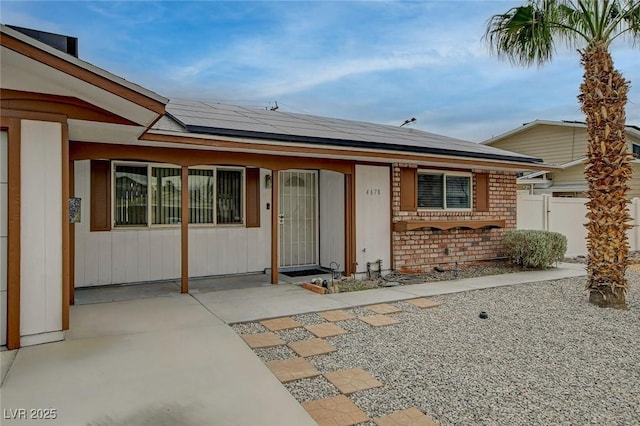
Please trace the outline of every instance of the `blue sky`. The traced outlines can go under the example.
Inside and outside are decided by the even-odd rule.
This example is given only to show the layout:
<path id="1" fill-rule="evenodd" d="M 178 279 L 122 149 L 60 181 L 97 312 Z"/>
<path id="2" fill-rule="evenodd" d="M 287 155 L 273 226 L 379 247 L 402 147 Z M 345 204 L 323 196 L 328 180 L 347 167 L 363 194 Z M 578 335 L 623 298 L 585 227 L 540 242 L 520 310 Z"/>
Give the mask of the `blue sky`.
<path id="1" fill-rule="evenodd" d="M 576 98 L 582 76 L 578 52 L 559 45 L 554 62 L 541 68 L 519 68 L 491 56 L 482 38 L 487 18 L 522 3 L 518 1 L 343 1 L 175 2 L 131 1 L 67 2 L 1 1 L 0 20 L 3 24 L 16 25 L 79 37 L 80 58 L 167 97 L 197 99 L 264 108 L 278 103 L 280 110 L 397 125 L 414 116 L 417 120 L 411 127 L 478 142 L 536 119 L 559 120 L 584 120 Z M 611 47 L 616 65 L 632 84 L 627 109 L 627 124 L 640 125 L 640 47 L 624 42 Z"/>

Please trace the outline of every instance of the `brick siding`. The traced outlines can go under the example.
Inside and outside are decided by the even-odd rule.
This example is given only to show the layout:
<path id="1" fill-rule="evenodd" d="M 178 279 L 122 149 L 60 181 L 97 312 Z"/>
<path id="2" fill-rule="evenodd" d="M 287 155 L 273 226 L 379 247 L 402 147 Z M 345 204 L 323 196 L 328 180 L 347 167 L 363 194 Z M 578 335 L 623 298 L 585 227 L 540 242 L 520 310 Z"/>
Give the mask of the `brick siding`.
<path id="1" fill-rule="evenodd" d="M 505 230 L 512 230 L 516 228 L 516 173 L 473 169 L 473 211 L 463 212 L 453 212 L 433 210 L 400 211 L 400 168 L 417 166 L 406 164 L 393 164 L 392 205 L 393 222 L 410 221 L 441 220 L 486 220 L 490 219 L 505 220 L 505 229 L 461 229 L 441 230 L 429 228 L 411 231 L 393 232 L 393 250 L 394 270 L 412 273 L 432 270 L 436 266 L 447 268 L 453 267 L 457 261 L 461 269 L 487 260 L 494 260 L 502 257 L 502 235 Z M 488 173 L 489 185 L 489 211 L 483 212 L 476 211 L 476 173 Z M 448 254 L 444 251 L 448 248 L 452 252 Z"/>

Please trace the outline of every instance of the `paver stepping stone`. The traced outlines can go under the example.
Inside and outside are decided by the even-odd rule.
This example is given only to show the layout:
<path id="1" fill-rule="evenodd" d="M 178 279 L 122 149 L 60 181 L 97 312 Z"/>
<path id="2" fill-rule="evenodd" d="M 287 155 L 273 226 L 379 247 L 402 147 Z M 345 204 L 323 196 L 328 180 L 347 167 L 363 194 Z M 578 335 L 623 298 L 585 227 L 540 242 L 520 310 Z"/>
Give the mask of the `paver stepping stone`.
<path id="1" fill-rule="evenodd" d="M 389 304 L 383 303 L 384 304 L 379 304 L 367 306 L 365 306 L 366 309 L 374 312 L 378 314 L 387 314 L 400 312 L 403 311 L 399 308 L 395 306 Z"/>
<path id="2" fill-rule="evenodd" d="M 302 405 L 320 426 L 349 426 L 369 420 L 368 416 L 363 412 L 347 397 L 343 395 L 339 395 L 334 397 L 319 400 L 303 402 Z"/>
<path id="3" fill-rule="evenodd" d="M 400 321 L 390 317 L 383 315 L 378 314 L 376 315 L 367 316 L 363 317 L 359 317 L 360 320 L 369 324 L 375 327 L 379 327 L 391 325 L 399 323 Z"/>
<path id="4" fill-rule="evenodd" d="M 333 322 L 347 320 L 356 318 L 350 313 L 343 310 L 333 310 L 331 311 L 319 312 L 318 315 L 327 320 Z"/>
<path id="5" fill-rule="evenodd" d="M 285 342 L 272 332 L 264 332 L 266 333 L 247 334 L 243 334 L 239 336 L 243 338 L 250 348 L 254 349 L 257 348 L 263 348 L 277 346 L 286 344 Z"/>
<path id="6" fill-rule="evenodd" d="M 266 320 L 261 321 L 261 324 L 271 331 L 276 331 L 294 328 L 301 327 L 302 325 L 290 317 L 281 317 L 283 318 L 278 318 Z"/>
<path id="7" fill-rule="evenodd" d="M 440 424 L 414 407 L 395 412 L 386 416 L 374 419 L 375 424 L 379 426 L 437 426 Z"/>
<path id="8" fill-rule="evenodd" d="M 288 346 L 297 353 L 300 357 L 308 357 L 310 356 L 328 353 L 336 351 L 336 348 L 328 343 L 324 340 L 319 338 L 314 339 L 302 340 L 289 343 Z"/>
<path id="9" fill-rule="evenodd" d="M 319 371 L 304 358 L 293 358 L 291 359 L 270 361 L 265 364 L 282 383 L 304 378 L 308 378 L 318 376 L 320 375 Z"/>
<path id="10" fill-rule="evenodd" d="M 413 305 L 423 309 L 436 307 L 441 305 L 441 303 L 430 299 L 423 298 L 420 298 L 416 299 L 408 300 L 407 302 Z"/>
<path id="11" fill-rule="evenodd" d="M 383 384 L 366 371 L 361 368 L 354 368 L 350 369 L 340 370 L 327 373 L 324 376 L 344 394 L 348 395 L 358 391 L 379 387 L 383 385 Z"/>
<path id="12" fill-rule="evenodd" d="M 339 335 L 347 333 L 343 328 L 333 323 L 323 323 L 321 324 L 316 324 L 305 326 L 305 328 L 316 336 L 320 338 L 330 337 Z"/>

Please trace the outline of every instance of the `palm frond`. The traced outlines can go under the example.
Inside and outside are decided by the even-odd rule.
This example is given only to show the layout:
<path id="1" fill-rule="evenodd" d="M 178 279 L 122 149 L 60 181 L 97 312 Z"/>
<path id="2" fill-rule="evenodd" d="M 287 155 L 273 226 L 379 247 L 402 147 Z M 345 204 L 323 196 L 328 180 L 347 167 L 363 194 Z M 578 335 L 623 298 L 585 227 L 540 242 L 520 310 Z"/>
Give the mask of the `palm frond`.
<path id="1" fill-rule="evenodd" d="M 620 36 L 630 38 L 633 44 L 640 43 L 640 0 L 528 0 L 525 5 L 512 8 L 505 13 L 492 16 L 487 22 L 484 38 L 493 52 L 500 58 L 507 58 L 514 64 L 528 66 L 534 64 L 541 65 L 551 60 L 555 49 L 554 44 L 562 40 L 570 47 L 600 43 L 607 45 Z"/>
<path id="2" fill-rule="evenodd" d="M 553 40 L 544 10 L 535 7 L 532 3 L 525 6 L 512 8 L 506 13 L 492 16 L 488 22 L 485 37 L 489 45 L 499 57 L 509 59 L 512 63 L 521 65 L 542 64 L 550 61 L 553 55 L 554 49 Z"/>

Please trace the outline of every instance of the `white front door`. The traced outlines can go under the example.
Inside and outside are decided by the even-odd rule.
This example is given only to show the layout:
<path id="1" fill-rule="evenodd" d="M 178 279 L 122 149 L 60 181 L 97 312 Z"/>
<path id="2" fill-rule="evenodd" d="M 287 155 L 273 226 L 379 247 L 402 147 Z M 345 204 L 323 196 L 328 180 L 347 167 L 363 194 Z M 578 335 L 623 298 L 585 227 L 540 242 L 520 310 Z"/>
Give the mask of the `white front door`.
<path id="1" fill-rule="evenodd" d="M 280 228 L 279 237 L 279 267 L 292 267 L 318 264 L 318 223 L 317 219 L 318 203 L 318 171 L 298 170 L 279 171 L 279 224 Z"/>

